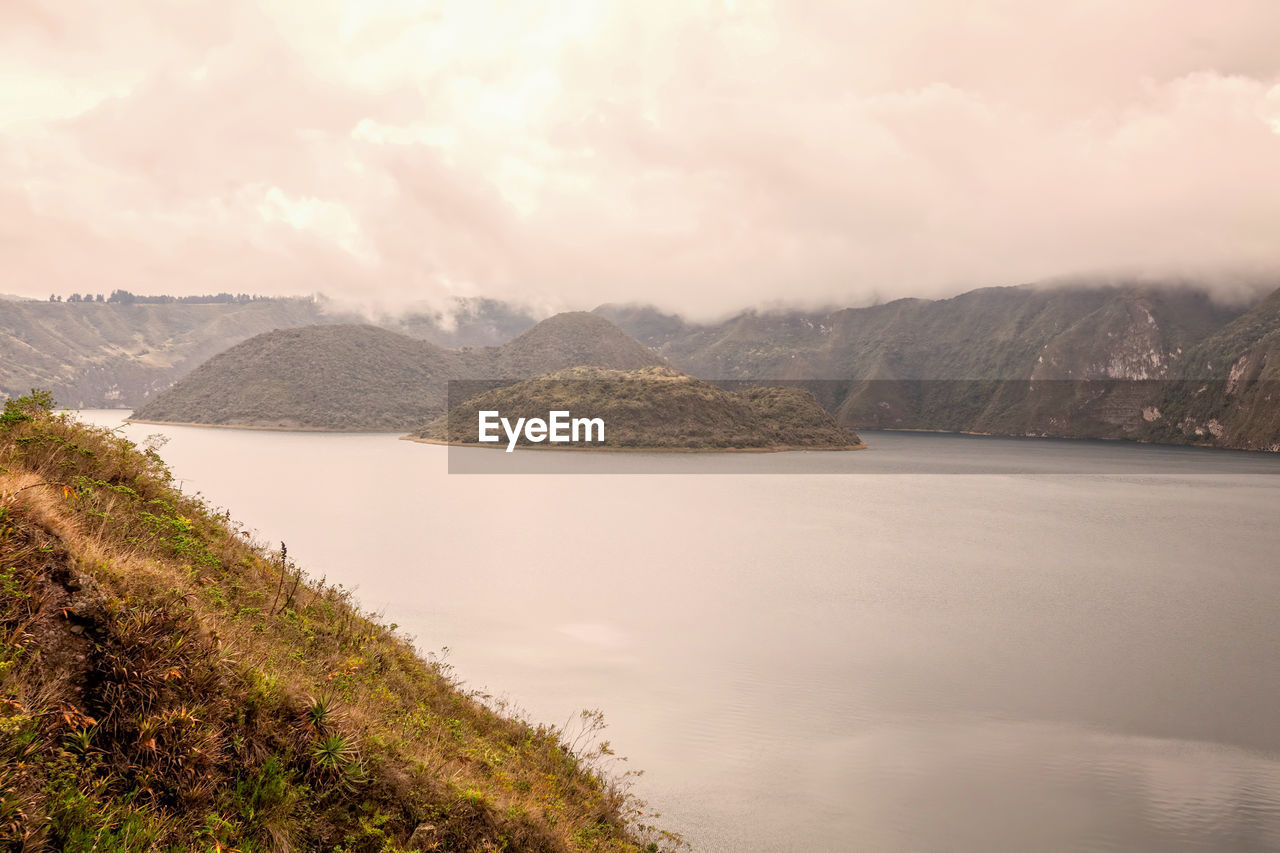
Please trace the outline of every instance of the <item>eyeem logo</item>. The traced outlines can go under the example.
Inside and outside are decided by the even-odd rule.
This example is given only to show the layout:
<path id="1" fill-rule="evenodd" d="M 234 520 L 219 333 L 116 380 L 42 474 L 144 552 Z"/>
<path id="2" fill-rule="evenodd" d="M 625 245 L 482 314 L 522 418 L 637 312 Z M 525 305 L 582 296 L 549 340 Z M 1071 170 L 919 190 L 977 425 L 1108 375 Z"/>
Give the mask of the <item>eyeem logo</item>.
<path id="1" fill-rule="evenodd" d="M 604 442 L 604 421 L 600 418 L 572 418 L 567 410 L 550 411 L 546 420 L 539 418 L 518 418 L 513 425 L 508 418 L 501 417 L 497 410 L 481 410 L 478 414 L 478 441 L 484 443 L 498 443 L 501 439 L 497 432 L 500 425 L 507 438 L 506 452 L 513 452 L 522 433 L 527 442 L 538 443 L 549 441 L 553 443 L 588 442 Z"/>

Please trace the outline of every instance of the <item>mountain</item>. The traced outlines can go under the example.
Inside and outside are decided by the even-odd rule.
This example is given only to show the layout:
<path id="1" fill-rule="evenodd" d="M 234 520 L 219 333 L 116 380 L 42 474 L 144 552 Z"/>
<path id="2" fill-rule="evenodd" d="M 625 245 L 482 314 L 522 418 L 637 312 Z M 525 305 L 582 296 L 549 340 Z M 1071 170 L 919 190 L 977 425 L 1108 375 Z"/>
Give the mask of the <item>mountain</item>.
<path id="1" fill-rule="evenodd" d="M 598 366 L 624 370 L 664 364 L 663 359 L 602 317 L 586 312 L 566 312 L 548 318 L 506 344 L 467 354 L 469 375 L 476 377 L 509 378 L 526 378 L 577 366 Z"/>
<path id="2" fill-rule="evenodd" d="M 442 662 L 420 658 L 409 638 L 362 610 L 347 589 L 310 580 L 286 555 L 251 543 L 225 513 L 175 489 L 159 458 L 111 432 L 54 415 L 36 399 L 10 399 L 0 415 L 0 804 L 0 848 L 7 850 L 325 851 L 498 850 L 558 853 L 669 851 L 673 838 L 637 825 L 652 819 L 618 780 L 601 775 L 608 747 L 575 749 L 555 726 L 536 725 L 493 711 Z M 360 500 L 333 483 L 335 501 Z M 289 500 L 290 483 L 279 483 L 281 501 Z"/>
<path id="3" fill-rule="evenodd" d="M 650 306 L 635 304 L 617 304 L 609 303 L 597 307 L 592 313 L 609 320 L 644 345 L 652 349 L 660 349 L 672 341 L 682 337 L 692 330 L 692 326 L 678 316 L 663 313 Z"/>
<path id="4" fill-rule="evenodd" d="M 328 325 L 274 331 L 252 338 L 216 356 L 133 414 L 135 420 L 279 428 L 360 431 L 380 430 L 407 431 L 446 411 L 449 380 L 517 380 L 581 364 L 624 369 L 662 364 L 661 359 L 602 318 L 582 311 L 553 316 L 503 346 L 452 350 L 368 325 Z"/>
<path id="5" fill-rule="evenodd" d="M 246 303 L 170 304 L 130 304 L 83 302 L 0 302 L 0 399 L 18 396 L 34 388 L 49 389 L 60 404 L 72 407 L 113 407 L 140 404 L 213 355 L 245 339 L 273 329 L 330 322 L 318 303 L 301 299 L 265 299 Z"/>
<path id="6" fill-rule="evenodd" d="M 506 438 L 492 445 L 481 445 L 478 439 L 479 411 L 494 410 L 514 424 L 517 418 L 548 418 L 549 411 L 568 411 L 572 417 L 598 418 L 604 423 L 604 440 L 566 445 L 519 440 L 519 446 L 686 450 L 773 449 L 852 449 L 861 445 L 861 439 L 838 424 L 807 391 L 784 387 L 751 387 L 731 392 L 660 365 L 631 370 L 577 367 L 486 391 L 468 399 L 416 433 L 415 437 L 429 441 L 506 447 Z"/>
<path id="7" fill-rule="evenodd" d="M 457 354 L 424 341 L 367 325 L 323 325 L 269 332 L 241 343 L 209 360 L 168 390 L 134 412 L 133 418 L 139 421 L 359 431 L 404 430 L 416 427 L 431 413 L 445 409 L 445 381 L 458 370 Z"/>
<path id="8" fill-rule="evenodd" d="M 486 346 L 504 343 L 534 325 L 534 319 L 522 310 L 495 300 L 457 299 L 446 309 L 383 315 L 373 319 L 337 307 L 323 299 L 257 299 L 245 302 L 49 302 L 0 297 L 0 400 L 27 393 L 31 388 L 49 389 L 60 404 L 74 408 L 140 407 L 207 359 L 240 342 L 264 332 L 320 324 L 372 324 L 445 347 Z"/>
<path id="9" fill-rule="evenodd" d="M 1185 349 L 1241 313 L 1218 306 L 1203 293 L 1184 289 L 1097 287 L 1022 287 L 983 288 L 946 300 L 903 299 L 877 306 L 822 312 L 773 314 L 749 311 L 714 325 L 689 325 L 651 311 L 606 306 L 596 310 L 639 339 L 663 340 L 656 350 L 677 368 L 707 379 L 1003 379 L 1108 377 L 1113 378 L 1158 378 L 1177 363 Z"/>
<path id="10" fill-rule="evenodd" d="M 534 326 L 537 321 L 527 311 L 497 300 L 474 298 L 454 300 L 449 311 L 438 310 L 427 312 L 411 311 L 401 315 L 392 315 L 374 323 L 400 333 L 430 341 L 442 347 L 453 348 L 492 346 L 507 342 Z"/>
<path id="11" fill-rule="evenodd" d="M 1249 311 L 1206 338 L 1188 353 L 1184 382 L 1171 383 L 1146 416 L 1150 419 L 1150 439 L 1214 444 L 1245 449 L 1280 452 L 1280 289 Z"/>
<path id="12" fill-rule="evenodd" d="M 1225 402 L 1208 392 L 1189 410 L 1186 388 L 1195 380 L 1227 381 L 1233 368 L 1238 378 L 1274 376 L 1275 342 L 1280 332 L 1280 296 L 1274 294 L 1249 311 L 1219 306 L 1204 293 L 1184 287 L 1023 287 L 981 289 L 943 300 L 904 299 L 872 307 L 823 312 L 774 314 L 746 312 L 721 323 L 696 325 L 644 308 L 604 306 L 597 310 L 631 333 L 656 344 L 656 351 L 677 368 L 704 379 L 801 380 L 843 425 L 853 428 L 910 428 L 1007 434 L 1200 442 L 1261 450 L 1280 443 L 1275 417 L 1280 401 L 1264 384 L 1254 382 L 1248 395 L 1235 395 L 1228 416 Z M 1189 416 L 1185 429 L 1169 429 Z"/>

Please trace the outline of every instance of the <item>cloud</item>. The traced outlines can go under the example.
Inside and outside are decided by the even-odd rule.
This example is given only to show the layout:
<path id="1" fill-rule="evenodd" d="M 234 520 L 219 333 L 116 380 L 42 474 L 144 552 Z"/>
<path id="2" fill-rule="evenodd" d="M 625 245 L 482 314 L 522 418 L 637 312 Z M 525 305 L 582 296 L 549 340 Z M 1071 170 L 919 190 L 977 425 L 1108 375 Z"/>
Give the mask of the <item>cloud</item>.
<path id="1" fill-rule="evenodd" d="M 516 300 L 546 310 L 636 299 L 703 317 L 756 303 L 856 304 L 874 297 L 947 295 L 974 286 L 1083 275 L 1199 276 L 1217 281 L 1280 272 L 1280 54 L 1280 8 L 1269 2 L 1006 3 L 882 2 L 554 3 L 414 2 L 135 0 L 102 13 L 25 0 L 0 9 L 0 245 L 7 249 L 0 289 L 41 295 L 72 290 L 322 292 L 382 306 L 476 294 Z"/>

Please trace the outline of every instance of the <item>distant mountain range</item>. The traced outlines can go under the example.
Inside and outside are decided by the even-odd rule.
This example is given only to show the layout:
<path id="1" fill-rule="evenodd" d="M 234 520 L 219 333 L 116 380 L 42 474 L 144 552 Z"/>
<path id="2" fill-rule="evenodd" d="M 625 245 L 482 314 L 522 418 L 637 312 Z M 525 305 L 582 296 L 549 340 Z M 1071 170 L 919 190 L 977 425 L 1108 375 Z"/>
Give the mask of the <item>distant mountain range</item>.
<path id="1" fill-rule="evenodd" d="M 694 325 L 646 306 L 602 306 L 596 310 L 663 356 L 675 367 L 705 379 L 802 380 L 842 424 L 855 428 L 892 428 L 1200 443 L 1249 449 L 1280 450 L 1280 290 L 1249 310 L 1221 307 L 1196 289 L 1139 287 L 984 288 L 945 300 L 904 299 L 877 306 L 828 312 L 776 314 L 745 312 L 718 324 Z"/>
<path id="2" fill-rule="evenodd" d="M 1233 320 L 1242 312 L 1217 306 L 1202 292 L 1181 289 L 1004 287 L 975 290 L 947 300 L 903 299 L 872 307 L 825 312 L 772 314 L 749 311 L 713 325 L 690 325 L 646 307 L 601 306 L 595 310 L 684 370 L 706 379 L 919 379 L 923 380 L 1069 378 L 1152 379 L 1176 373 L 1187 349 Z"/>
<path id="3" fill-rule="evenodd" d="M 336 363 L 353 357 L 354 334 L 364 335 L 392 368 L 384 382 L 373 377 L 387 370 L 351 366 L 351 381 L 384 399 L 386 429 L 416 410 L 440 413 L 444 398 L 426 389 L 410 402 L 391 392 L 414 376 L 522 379 L 583 363 L 627 370 L 661 362 L 704 380 L 801 380 L 842 425 L 852 428 L 904 428 L 1202 443 L 1253 449 L 1280 449 L 1280 290 L 1253 306 L 1223 307 L 1192 287 L 1132 286 L 989 287 L 944 300 L 904 299 L 876 306 L 817 312 L 743 312 L 722 322 L 696 324 L 647 306 L 603 305 L 592 313 L 627 332 L 604 346 L 580 317 L 558 328 L 556 317 L 536 326 L 528 314 L 503 303 L 480 300 L 460 304 L 457 318 L 428 313 L 379 321 L 378 326 L 429 346 L 374 344 L 369 330 L 326 338 L 335 347 L 329 359 L 316 352 L 275 369 L 276 378 L 318 362 Z M 50 388 L 61 403 L 86 406 L 143 405 L 210 356 L 266 331 L 353 320 L 307 300 L 266 300 L 245 305 L 121 305 L 0 302 L 0 395 L 23 393 L 32 387 Z M 170 416 L 191 410 L 190 389 L 181 408 L 174 396 L 164 403 Z M 575 334 L 592 341 L 594 362 L 575 349 Z M 336 423 L 343 415 L 317 402 L 315 412 L 328 411 L 321 423 Z M 361 398 L 339 381 L 331 387 L 349 400 Z M 320 401 L 328 392 L 313 386 L 305 393 Z M 246 369 L 263 360 L 242 352 Z M 295 340 L 324 349 L 319 337 Z"/>

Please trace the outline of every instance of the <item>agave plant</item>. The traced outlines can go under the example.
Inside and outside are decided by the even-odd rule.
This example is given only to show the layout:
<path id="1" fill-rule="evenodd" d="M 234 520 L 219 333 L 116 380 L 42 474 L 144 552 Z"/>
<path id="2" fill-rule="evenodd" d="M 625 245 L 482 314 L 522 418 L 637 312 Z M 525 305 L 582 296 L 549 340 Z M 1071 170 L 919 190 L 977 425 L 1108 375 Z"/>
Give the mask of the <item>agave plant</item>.
<path id="1" fill-rule="evenodd" d="M 323 736 L 333 734 L 341 716 L 340 704 L 331 696 L 322 695 L 310 698 L 303 714 L 303 725 L 309 731 L 319 736 Z"/>
<path id="2" fill-rule="evenodd" d="M 95 725 L 70 732 L 65 739 L 65 744 L 69 753 L 83 758 L 88 756 L 94 749 L 92 742 L 97 729 Z"/>
<path id="3" fill-rule="evenodd" d="M 348 787 L 359 781 L 362 777 L 359 752 L 349 737 L 336 733 L 321 736 L 311 747 L 311 757 L 313 772 L 319 780 L 330 783 Z"/>

